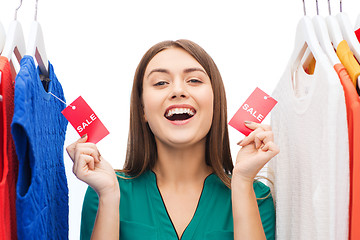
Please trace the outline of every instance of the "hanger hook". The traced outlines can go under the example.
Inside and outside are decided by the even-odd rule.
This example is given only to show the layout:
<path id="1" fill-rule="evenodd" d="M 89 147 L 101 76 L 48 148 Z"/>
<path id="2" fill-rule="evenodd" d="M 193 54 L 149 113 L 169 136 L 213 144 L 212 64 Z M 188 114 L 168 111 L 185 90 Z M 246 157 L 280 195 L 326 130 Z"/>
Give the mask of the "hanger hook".
<path id="1" fill-rule="evenodd" d="M 36 0 L 35 9 L 35 15 L 34 20 L 37 21 L 37 17 L 38 5 L 38 0 Z"/>
<path id="2" fill-rule="evenodd" d="M 342 12 L 342 0 L 340 0 L 340 12 Z"/>
<path id="3" fill-rule="evenodd" d="M 330 0 L 328 0 L 328 5 L 329 15 L 331 15 L 331 11 Z"/>
<path id="4" fill-rule="evenodd" d="M 17 13 L 18 9 L 22 6 L 22 0 L 20 0 L 20 5 L 16 8 L 15 12 L 15 16 L 14 20 L 17 20 Z"/>
<path id="5" fill-rule="evenodd" d="M 316 0 L 316 3 L 317 15 L 319 15 L 319 9 L 318 4 L 318 0 Z"/>
<path id="6" fill-rule="evenodd" d="M 304 16 L 306 16 L 306 9 L 305 4 L 305 0 L 303 0 L 303 6 L 304 12 Z"/>

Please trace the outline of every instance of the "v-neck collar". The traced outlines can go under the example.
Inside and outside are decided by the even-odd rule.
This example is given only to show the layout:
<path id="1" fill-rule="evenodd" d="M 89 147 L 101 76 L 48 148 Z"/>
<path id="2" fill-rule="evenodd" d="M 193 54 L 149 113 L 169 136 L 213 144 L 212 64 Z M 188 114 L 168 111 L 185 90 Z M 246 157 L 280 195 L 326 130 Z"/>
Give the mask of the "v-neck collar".
<path id="1" fill-rule="evenodd" d="M 209 201 L 212 196 L 212 192 L 207 185 L 216 177 L 216 173 L 212 173 L 205 178 L 202 191 L 195 211 L 193 216 L 189 223 L 183 232 L 180 238 L 179 238 L 170 216 L 167 210 L 160 191 L 157 184 L 156 174 L 152 171 L 149 171 L 151 181 L 148 181 L 147 187 L 149 195 L 151 196 L 152 205 L 156 213 L 157 224 L 161 229 L 159 233 L 160 239 L 165 239 L 186 240 L 191 239 L 194 234 L 197 227 L 204 213 L 207 209 L 206 201 Z"/>

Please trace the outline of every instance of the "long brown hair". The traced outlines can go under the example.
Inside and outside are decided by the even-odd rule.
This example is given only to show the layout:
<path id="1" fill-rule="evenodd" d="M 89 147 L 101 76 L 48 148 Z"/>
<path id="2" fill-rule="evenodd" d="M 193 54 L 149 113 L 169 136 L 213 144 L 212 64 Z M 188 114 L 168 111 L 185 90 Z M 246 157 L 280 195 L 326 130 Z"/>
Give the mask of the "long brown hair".
<path id="1" fill-rule="evenodd" d="M 147 170 L 151 170 L 155 164 L 157 157 L 157 150 L 154 136 L 148 124 L 145 120 L 142 102 L 143 82 L 144 75 L 147 65 L 156 54 L 166 49 L 174 47 L 182 48 L 198 61 L 205 70 L 210 79 L 214 96 L 213 117 L 211 127 L 206 138 L 206 163 L 213 168 L 217 176 L 222 180 L 224 184 L 230 188 L 230 180 L 229 176 L 232 172 L 234 166 L 233 165 L 230 151 L 229 140 L 227 125 L 227 107 L 224 87 L 220 73 L 216 65 L 210 56 L 206 53 L 204 49 L 192 41 L 182 39 L 175 41 L 164 41 L 157 44 L 150 48 L 145 54 L 141 60 L 136 70 L 132 89 L 130 109 L 130 127 L 127 147 L 126 160 L 122 172 L 133 177 L 138 176 Z"/>

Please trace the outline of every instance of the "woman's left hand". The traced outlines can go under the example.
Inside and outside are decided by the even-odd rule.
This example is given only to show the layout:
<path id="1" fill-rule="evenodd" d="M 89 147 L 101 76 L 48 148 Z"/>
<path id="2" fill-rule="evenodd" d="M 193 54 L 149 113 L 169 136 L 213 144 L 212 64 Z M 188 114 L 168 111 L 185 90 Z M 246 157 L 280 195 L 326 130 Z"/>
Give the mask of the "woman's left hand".
<path id="1" fill-rule="evenodd" d="M 237 144 L 242 147 L 237 154 L 236 163 L 233 170 L 233 174 L 232 178 L 233 180 L 237 179 L 242 181 L 244 180 L 252 184 L 255 177 L 258 173 L 269 160 L 279 153 L 279 148 L 274 142 L 273 134 L 271 126 L 252 122 L 248 123 L 246 121 L 245 125 L 249 128 L 255 130 Z"/>

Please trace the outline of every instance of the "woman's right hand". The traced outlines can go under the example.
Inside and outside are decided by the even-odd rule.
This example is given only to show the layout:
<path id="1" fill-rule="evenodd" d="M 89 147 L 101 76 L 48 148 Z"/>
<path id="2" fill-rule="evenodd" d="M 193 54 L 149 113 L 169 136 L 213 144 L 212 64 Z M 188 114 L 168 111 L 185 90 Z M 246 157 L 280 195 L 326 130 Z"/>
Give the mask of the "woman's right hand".
<path id="1" fill-rule="evenodd" d="M 93 143 L 87 143 L 87 135 L 84 136 L 66 148 L 67 151 L 74 164 L 73 167 L 73 172 L 76 176 L 79 179 L 86 183 L 96 191 L 99 197 L 105 195 L 109 194 L 111 195 L 119 191 L 119 187 L 116 175 L 114 170 L 110 164 L 101 156 L 95 144 Z"/>

